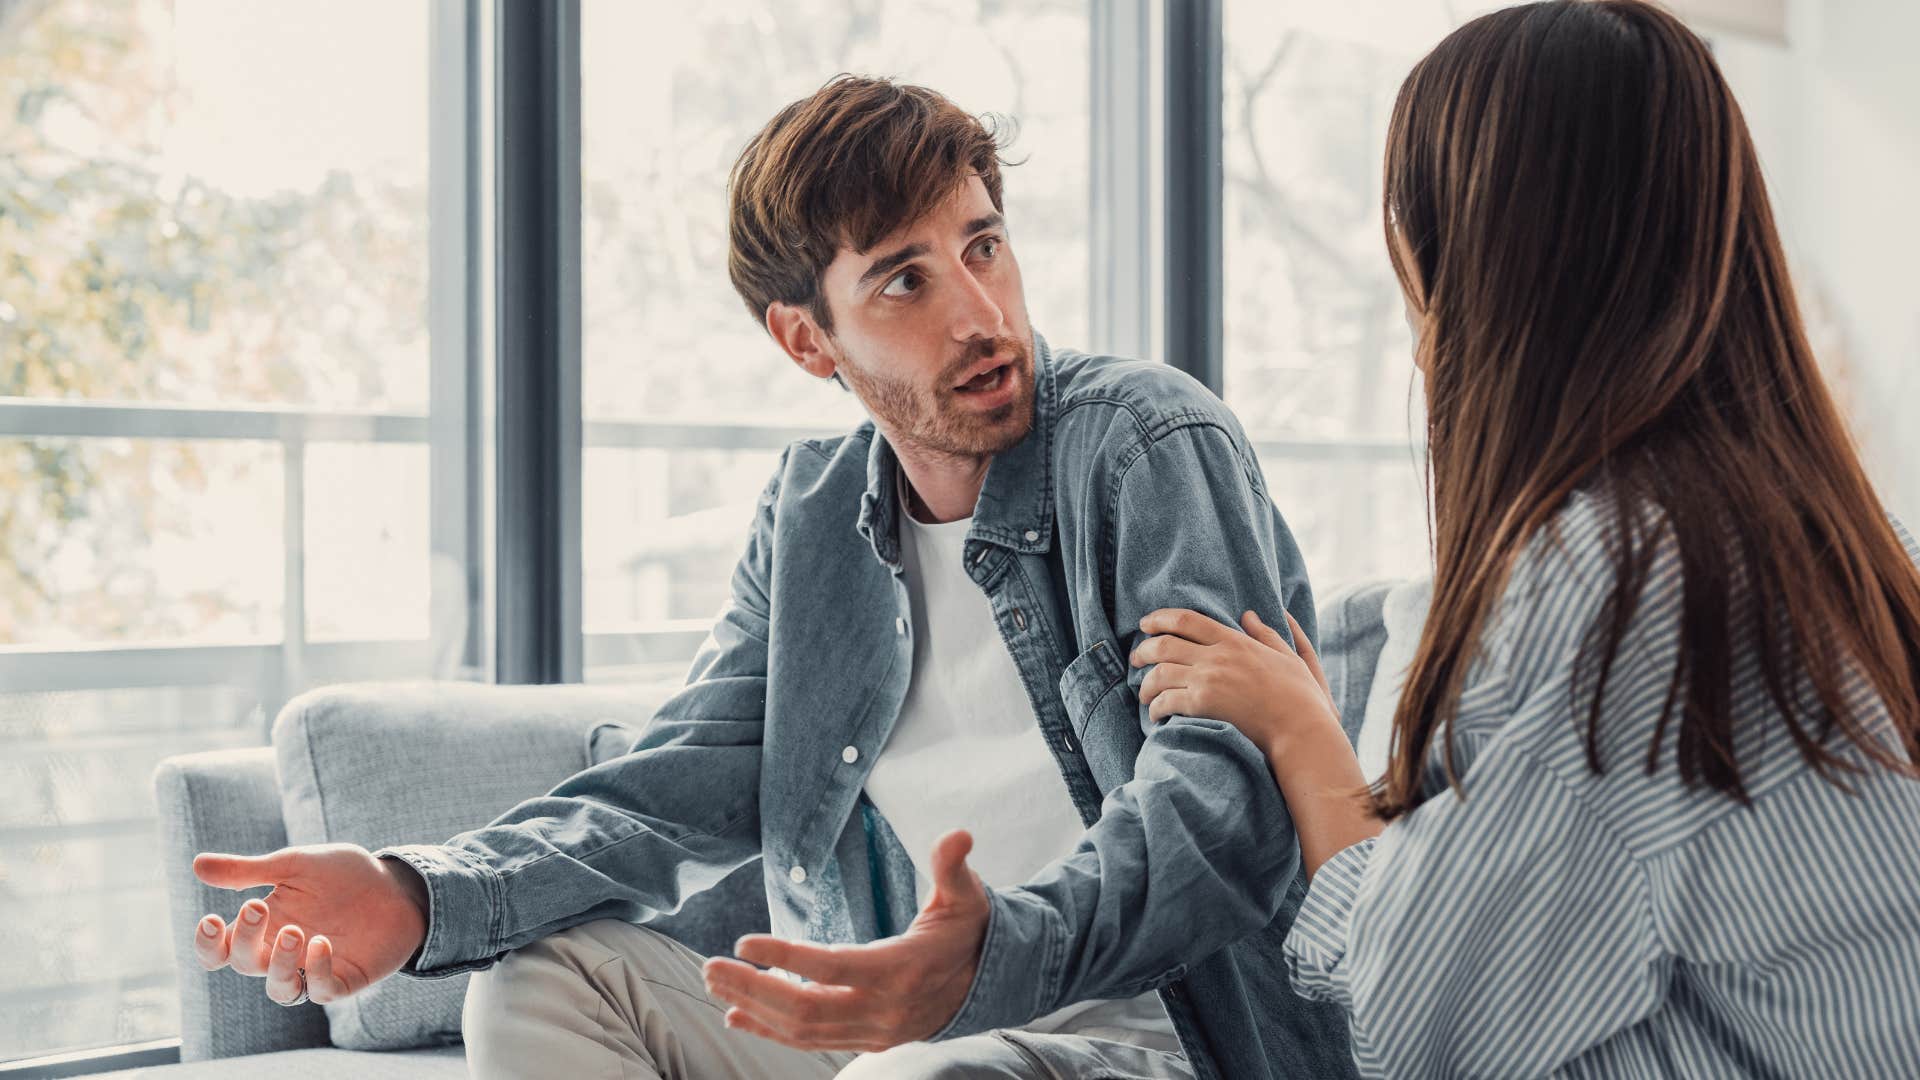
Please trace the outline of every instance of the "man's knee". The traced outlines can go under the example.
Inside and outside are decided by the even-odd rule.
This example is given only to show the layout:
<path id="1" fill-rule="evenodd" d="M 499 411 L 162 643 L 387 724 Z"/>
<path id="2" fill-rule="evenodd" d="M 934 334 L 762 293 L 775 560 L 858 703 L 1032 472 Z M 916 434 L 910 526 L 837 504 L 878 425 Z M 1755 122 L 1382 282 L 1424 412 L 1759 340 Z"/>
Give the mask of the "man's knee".
<path id="1" fill-rule="evenodd" d="M 563 1001 L 583 995 L 597 995 L 592 986 L 597 972 L 611 961 L 632 961 L 641 971 L 654 964 L 677 962 L 675 954 L 683 948 L 654 932 L 619 920 L 596 920 L 547 936 L 506 954 L 490 967 L 471 974 L 463 1011 L 463 1028 L 470 1042 L 475 1035 L 504 1029 L 499 1021 L 508 1016 L 525 1016 L 527 1002 Z"/>

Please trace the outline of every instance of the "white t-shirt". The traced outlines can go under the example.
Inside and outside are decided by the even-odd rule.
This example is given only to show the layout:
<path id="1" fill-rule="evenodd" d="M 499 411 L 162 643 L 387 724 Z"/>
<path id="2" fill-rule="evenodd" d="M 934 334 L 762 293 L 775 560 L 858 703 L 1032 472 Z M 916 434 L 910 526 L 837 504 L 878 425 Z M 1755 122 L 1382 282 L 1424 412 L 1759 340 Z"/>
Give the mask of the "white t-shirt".
<path id="1" fill-rule="evenodd" d="M 1052 753 L 1046 745 L 1018 671 L 994 621 L 988 597 L 965 572 L 964 543 L 971 520 L 929 525 L 915 522 L 902 499 L 900 537 L 902 560 L 912 608 L 913 664 L 908 691 L 889 740 L 876 759 L 864 788 L 919 867 L 922 900 L 932 889 L 925 871 L 934 841 L 949 830 L 966 827 L 975 839 L 969 863 L 989 886 L 1017 885 L 1074 848 L 1085 831 Z M 1158 996 L 1149 992 L 1136 998 L 1078 1003 L 1031 1022 L 1027 1030 L 1105 1038 L 1177 1053 L 1180 1045 Z"/>

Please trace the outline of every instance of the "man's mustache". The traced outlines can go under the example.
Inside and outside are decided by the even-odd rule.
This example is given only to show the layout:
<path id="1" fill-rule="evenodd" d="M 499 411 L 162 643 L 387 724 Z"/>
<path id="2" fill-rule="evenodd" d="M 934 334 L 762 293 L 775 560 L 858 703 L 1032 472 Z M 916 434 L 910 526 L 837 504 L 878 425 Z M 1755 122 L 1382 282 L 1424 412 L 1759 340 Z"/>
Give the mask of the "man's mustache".
<path id="1" fill-rule="evenodd" d="M 1009 337 L 999 337 L 992 339 L 978 339 L 965 346 L 962 354 L 941 375 L 941 386 L 950 386 L 960 379 L 969 369 L 981 361 L 997 355 L 1007 355 L 1018 372 L 1027 369 L 1028 352 L 1024 344 L 1017 339 Z"/>

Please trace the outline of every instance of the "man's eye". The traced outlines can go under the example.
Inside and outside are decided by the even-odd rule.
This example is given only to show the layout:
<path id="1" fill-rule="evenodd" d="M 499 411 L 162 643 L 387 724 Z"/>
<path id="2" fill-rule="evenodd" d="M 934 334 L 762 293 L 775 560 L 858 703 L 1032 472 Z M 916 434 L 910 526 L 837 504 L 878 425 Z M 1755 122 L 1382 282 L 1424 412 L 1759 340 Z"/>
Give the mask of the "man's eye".
<path id="1" fill-rule="evenodd" d="M 906 270 L 892 278 L 882 290 L 881 295 L 892 297 L 905 297 L 918 289 L 922 283 L 921 275 L 917 271 Z"/>
<path id="2" fill-rule="evenodd" d="M 990 260 L 996 257 L 1001 243 L 997 238 L 989 238 L 981 241 L 977 249 L 981 258 Z"/>

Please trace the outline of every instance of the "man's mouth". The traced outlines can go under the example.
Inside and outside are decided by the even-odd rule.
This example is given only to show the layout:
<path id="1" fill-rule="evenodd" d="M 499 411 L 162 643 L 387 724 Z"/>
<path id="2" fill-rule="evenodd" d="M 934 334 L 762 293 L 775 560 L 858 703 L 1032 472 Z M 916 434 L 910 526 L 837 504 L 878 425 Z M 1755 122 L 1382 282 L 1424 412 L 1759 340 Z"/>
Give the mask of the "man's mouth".
<path id="1" fill-rule="evenodd" d="M 972 377 L 954 388 L 958 393 L 967 394 L 991 393 L 1000 389 L 1010 377 L 1013 363 L 1008 360 L 998 362 L 991 367 L 977 373 Z"/>

